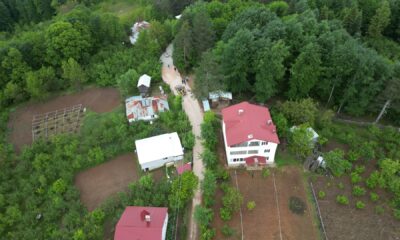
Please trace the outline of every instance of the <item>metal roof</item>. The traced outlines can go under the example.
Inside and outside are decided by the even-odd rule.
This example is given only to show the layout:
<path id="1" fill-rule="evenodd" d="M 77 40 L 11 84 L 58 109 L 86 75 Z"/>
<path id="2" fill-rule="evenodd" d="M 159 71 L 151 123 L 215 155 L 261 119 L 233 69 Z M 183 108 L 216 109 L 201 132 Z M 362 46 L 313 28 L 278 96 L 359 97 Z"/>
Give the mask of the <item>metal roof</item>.
<path id="1" fill-rule="evenodd" d="M 205 99 L 202 101 L 204 112 L 209 111 L 210 111 L 210 107 L 209 103 L 207 99 Z"/>
<path id="2" fill-rule="evenodd" d="M 130 123 L 137 120 L 151 120 L 157 118 L 159 112 L 169 111 L 169 105 L 167 100 L 163 98 L 158 97 L 154 97 L 144 98 L 141 96 L 134 96 L 125 100 L 126 110 L 126 115 Z"/>
<path id="3" fill-rule="evenodd" d="M 232 100 L 232 94 L 231 92 L 219 91 L 212 91 L 214 92 L 209 92 L 209 99 L 213 100 L 221 98 L 226 99 Z"/>
<path id="4" fill-rule="evenodd" d="M 156 136 L 135 141 L 136 149 L 138 156 L 139 163 L 143 164 L 165 158 L 183 155 L 183 149 L 178 134 L 175 132 L 172 133 L 164 134 Z"/>
<path id="5" fill-rule="evenodd" d="M 149 75 L 145 74 L 141 76 L 138 81 L 137 87 L 138 87 L 142 85 L 148 87 L 150 87 L 151 81 L 151 77 Z"/>

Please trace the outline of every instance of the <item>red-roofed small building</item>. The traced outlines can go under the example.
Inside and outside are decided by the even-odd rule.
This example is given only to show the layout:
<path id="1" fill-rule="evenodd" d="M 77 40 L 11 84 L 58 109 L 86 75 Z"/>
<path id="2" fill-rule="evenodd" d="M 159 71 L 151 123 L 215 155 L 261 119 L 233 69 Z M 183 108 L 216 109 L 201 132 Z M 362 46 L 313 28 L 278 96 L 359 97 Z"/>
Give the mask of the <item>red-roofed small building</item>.
<path id="1" fill-rule="evenodd" d="M 116 226 L 114 240 L 165 240 L 168 221 L 168 209 L 161 207 L 149 207 L 127 206 Z"/>
<path id="2" fill-rule="evenodd" d="M 274 163 L 275 154 L 279 140 L 276 130 L 276 126 L 274 125 L 268 108 L 248 103 L 249 102 L 244 102 L 222 109 L 223 122 L 222 125 L 228 166 L 236 166 L 240 165 L 257 166 L 270 164 Z"/>
<path id="3" fill-rule="evenodd" d="M 182 165 L 177 166 L 176 168 L 178 175 L 182 175 L 183 173 L 187 171 L 191 171 L 192 169 L 192 165 L 190 162 Z"/>

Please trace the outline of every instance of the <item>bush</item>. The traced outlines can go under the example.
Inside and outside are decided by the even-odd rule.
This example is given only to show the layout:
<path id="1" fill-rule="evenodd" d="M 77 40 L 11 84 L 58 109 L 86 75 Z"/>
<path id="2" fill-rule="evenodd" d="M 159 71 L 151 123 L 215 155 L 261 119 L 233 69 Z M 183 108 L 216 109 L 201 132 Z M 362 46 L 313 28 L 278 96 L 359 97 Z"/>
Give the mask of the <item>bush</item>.
<path id="1" fill-rule="evenodd" d="M 354 170 L 354 172 L 359 173 L 357 174 L 361 174 L 365 172 L 365 166 L 356 166 Z"/>
<path id="2" fill-rule="evenodd" d="M 353 189 L 352 194 L 355 196 L 362 196 L 366 194 L 366 190 L 362 187 L 358 186 L 354 186 Z"/>
<path id="3" fill-rule="evenodd" d="M 371 191 L 370 196 L 371 201 L 376 202 L 379 200 L 379 195 L 376 193 L 372 192 Z"/>
<path id="4" fill-rule="evenodd" d="M 268 168 L 264 168 L 262 171 L 262 176 L 263 178 L 267 178 L 270 174 L 270 170 Z"/>
<path id="5" fill-rule="evenodd" d="M 324 199 L 326 197 L 326 193 L 323 191 L 319 191 L 318 196 L 320 199 Z"/>
<path id="6" fill-rule="evenodd" d="M 356 161 L 360 158 L 360 154 L 356 151 L 352 150 L 350 150 L 347 155 L 347 159 L 351 162 L 355 162 Z"/>
<path id="7" fill-rule="evenodd" d="M 341 181 L 339 184 L 338 182 L 338 188 L 340 189 L 344 189 L 344 185 Z"/>
<path id="8" fill-rule="evenodd" d="M 366 185 L 368 188 L 373 189 L 378 185 L 380 177 L 380 175 L 378 171 L 375 171 L 371 173 L 369 177 L 366 181 Z"/>
<path id="9" fill-rule="evenodd" d="M 357 201 L 355 206 L 356 206 L 357 209 L 361 209 L 365 208 L 365 203 L 364 203 L 361 201 Z"/>
<path id="10" fill-rule="evenodd" d="M 230 237 L 234 235 L 235 234 L 235 230 L 227 225 L 228 224 L 224 224 L 224 225 L 221 230 L 222 234 L 226 237 Z"/>
<path id="11" fill-rule="evenodd" d="M 247 209 L 251 211 L 252 210 L 256 207 L 256 203 L 253 201 L 249 201 L 247 204 Z"/>
<path id="12" fill-rule="evenodd" d="M 343 195 L 338 195 L 336 198 L 337 203 L 341 204 L 342 205 L 348 205 L 349 203 L 349 201 L 347 197 Z"/>
<path id="13" fill-rule="evenodd" d="M 227 208 L 223 208 L 225 207 L 221 208 L 220 209 L 220 216 L 223 221 L 229 221 L 231 218 L 231 211 Z"/>
<path id="14" fill-rule="evenodd" d="M 292 212 L 296 214 L 301 215 L 305 212 L 306 206 L 304 202 L 299 198 L 297 197 L 293 197 L 292 195 L 289 200 L 289 208 Z"/>
<path id="15" fill-rule="evenodd" d="M 400 209 L 394 209 L 393 214 L 395 218 L 395 219 L 400 220 Z"/>
<path id="16" fill-rule="evenodd" d="M 351 182 L 354 184 L 358 183 L 362 181 L 362 177 L 356 172 L 352 172 L 351 175 Z"/>
<path id="17" fill-rule="evenodd" d="M 326 162 L 327 166 L 332 172 L 334 176 L 339 177 L 343 175 L 346 172 L 350 170 L 352 166 L 351 162 L 348 161 L 344 159 L 344 154 L 343 150 L 339 149 L 336 149 L 331 151 L 324 154 L 324 158 Z"/>
<path id="18" fill-rule="evenodd" d="M 384 213 L 385 211 L 385 209 L 381 206 L 376 206 L 375 209 L 375 213 L 380 214 L 380 215 Z"/>

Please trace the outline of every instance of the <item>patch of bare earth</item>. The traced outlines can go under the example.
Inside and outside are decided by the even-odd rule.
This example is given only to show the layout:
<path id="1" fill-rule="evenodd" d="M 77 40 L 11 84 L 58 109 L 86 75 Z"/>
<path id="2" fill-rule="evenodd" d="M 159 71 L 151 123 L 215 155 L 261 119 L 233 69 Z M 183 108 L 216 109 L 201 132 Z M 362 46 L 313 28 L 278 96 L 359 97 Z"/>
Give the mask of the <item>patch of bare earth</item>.
<path id="1" fill-rule="evenodd" d="M 30 145 L 32 142 L 32 120 L 34 115 L 41 114 L 66 108 L 74 105 L 81 104 L 85 107 L 95 112 L 102 113 L 111 111 L 121 104 L 121 98 L 118 90 L 114 88 L 91 88 L 74 94 L 55 97 L 50 99 L 45 102 L 33 102 L 17 108 L 17 110 L 11 114 L 8 126 L 11 131 L 10 134 L 10 142 L 14 144 L 17 152 L 21 150 L 24 145 Z"/>
<path id="2" fill-rule="evenodd" d="M 400 240 L 400 222 L 393 217 L 389 203 L 390 195 L 384 189 L 375 189 L 371 191 L 378 194 L 380 198 L 376 203 L 372 202 L 369 197 L 370 190 L 362 183 L 356 184 L 365 188 L 367 192 L 366 196 L 356 197 L 352 196 L 352 184 L 349 176 L 345 176 L 338 178 L 331 179 L 323 176 L 321 176 L 313 180 L 313 184 L 316 192 L 323 191 L 327 194 L 323 200 L 319 199 L 318 200 L 326 230 L 329 239 L 338 240 L 344 239 L 349 240 Z M 339 205 L 336 201 L 336 195 L 346 195 L 350 201 L 348 206 Z M 375 171 L 374 162 L 370 162 L 367 166 L 366 172 L 362 174 L 364 181 L 374 169 Z M 357 201 L 362 201 L 366 205 L 364 209 L 356 209 L 355 205 Z M 384 213 L 379 215 L 375 209 L 378 206 L 383 207 Z M 343 189 L 338 188 L 339 183 L 343 184 Z M 362 161 L 357 164 L 362 165 Z"/>
<path id="3" fill-rule="evenodd" d="M 136 156 L 132 153 L 128 154 L 122 155 L 114 159 L 102 164 L 82 172 L 77 175 L 75 179 L 75 184 L 80 192 L 80 198 L 83 204 L 91 211 L 97 207 L 106 199 L 117 194 L 119 192 L 128 190 L 128 184 L 139 179 L 137 167 Z"/>

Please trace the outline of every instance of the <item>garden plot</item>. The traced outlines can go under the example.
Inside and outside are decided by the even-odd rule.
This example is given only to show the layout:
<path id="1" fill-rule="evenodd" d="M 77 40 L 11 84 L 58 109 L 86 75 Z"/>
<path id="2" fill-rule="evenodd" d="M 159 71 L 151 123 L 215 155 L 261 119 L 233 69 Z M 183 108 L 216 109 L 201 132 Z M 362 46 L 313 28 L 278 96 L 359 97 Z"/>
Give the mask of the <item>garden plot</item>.
<path id="1" fill-rule="evenodd" d="M 121 104 L 120 94 L 118 90 L 113 88 L 91 88 L 74 94 L 55 97 L 45 102 L 34 102 L 18 107 L 10 116 L 8 127 L 10 130 L 10 134 L 9 138 L 10 142 L 14 144 L 18 153 L 24 145 L 30 145 L 33 140 L 32 123 L 34 116 L 39 114 L 48 113 L 80 104 L 90 110 L 100 113 L 109 112 L 111 111 Z M 54 113 L 47 117 L 49 117 L 47 121 L 43 121 L 42 123 L 47 123 L 51 125 L 54 121 Z M 56 116 L 57 121 L 55 121 L 58 127 L 62 118 Z M 48 130 L 53 131 L 59 132 L 61 128 L 53 129 L 47 127 Z M 72 122 L 68 126 L 75 126 Z M 46 129 L 43 125 L 39 128 Z M 58 111 L 56 115 L 60 115 Z M 70 117 L 74 117 L 73 113 Z"/>
<path id="2" fill-rule="evenodd" d="M 216 239 L 241 239 L 241 229 L 243 224 L 243 239 L 278 239 L 309 240 L 318 239 L 318 233 L 313 213 L 313 206 L 308 203 L 308 199 L 302 177 L 301 170 L 295 167 L 287 167 L 274 170 L 274 174 L 264 178 L 261 171 L 253 171 L 237 170 L 237 177 L 238 187 L 244 199 L 242 207 L 242 224 L 239 213 L 233 214 L 231 221 L 223 222 L 219 216 L 219 209 L 221 205 L 222 192 L 217 192 L 218 201 L 214 207 L 215 217 L 213 225 L 217 230 Z M 296 197 L 304 203 L 304 212 L 301 214 L 295 214 L 289 208 L 289 198 Z M 223 235 L 221 230 L 225 223 L 230 227 L 234 229 L 235 234 L 229 238 Z M 254 201 L 257 206 L 252 210 L 248 210 L 246 204 L 250 201 Z M 236 187 L 234 169 L 231 173 L 231 185 Z"/>
<path id="3" fill-rule="evenodd" d="M 34 115 L 32 122 L 32 135 L 33 141 L 38 139 L 43 138 L 47 139 L 53 136 L 64 133 L 76 133 L 79 131 L 81 124 L 81 119 L 83 116 L 86 109 L 82 107 L 82 103 L 74 106 L 50 112 L 44 114 Z"/>

